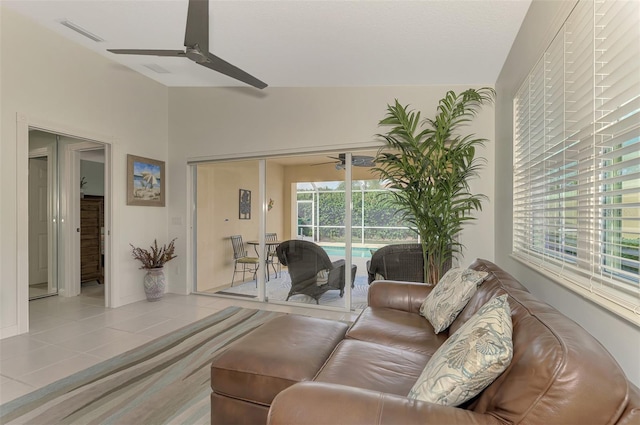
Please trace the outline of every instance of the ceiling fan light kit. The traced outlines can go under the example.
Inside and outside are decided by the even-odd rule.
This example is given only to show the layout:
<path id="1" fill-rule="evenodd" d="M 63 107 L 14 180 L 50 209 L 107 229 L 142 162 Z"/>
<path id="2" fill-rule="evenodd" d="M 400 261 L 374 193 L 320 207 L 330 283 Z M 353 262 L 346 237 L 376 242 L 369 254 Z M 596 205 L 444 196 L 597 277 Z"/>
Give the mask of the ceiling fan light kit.
<path id="1" fill-rule="evenodd" d="M 184 44 L 185 50 L 118 49 L 106 49 L 110 52 L 117 54 L 146 55 L 154 56 L 175 57 L 185 57 L 200 65 L 250 85 L 259 89 L 264 89 L 267 84 L 239 68 L 214 55 L 208 51 L 209 30 L 209 0 L 189 0 Z"/>

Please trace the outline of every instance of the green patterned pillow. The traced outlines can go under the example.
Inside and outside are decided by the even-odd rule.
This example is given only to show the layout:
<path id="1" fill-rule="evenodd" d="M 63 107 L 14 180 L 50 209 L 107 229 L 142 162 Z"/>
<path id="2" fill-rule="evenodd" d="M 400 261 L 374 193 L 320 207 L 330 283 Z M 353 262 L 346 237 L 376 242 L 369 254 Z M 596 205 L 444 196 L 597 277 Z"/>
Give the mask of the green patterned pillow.
<path id="1" fill-rule="evenodd" d="M 440 347 L 430 360 L 409 393 L 409 398 L 450 406 L 457 406 L 476 396 L 497 378 L 510 364 L 513 354 L 511 311 L 505 294 L 494 298 L 485 304 Z"/>
<path id="2" fill-rule="evenodd" d="M 429 294 L 424 301 L 420 309 L 420 314 L 428 319 L 437 334 L 448 328 L 465 306 L 474 294 L 478 285 L 482 283 L 489 273 L 482 271 L 478 271 L 471 269 L 453 268 L 446 272 L 435 287 Z"/>

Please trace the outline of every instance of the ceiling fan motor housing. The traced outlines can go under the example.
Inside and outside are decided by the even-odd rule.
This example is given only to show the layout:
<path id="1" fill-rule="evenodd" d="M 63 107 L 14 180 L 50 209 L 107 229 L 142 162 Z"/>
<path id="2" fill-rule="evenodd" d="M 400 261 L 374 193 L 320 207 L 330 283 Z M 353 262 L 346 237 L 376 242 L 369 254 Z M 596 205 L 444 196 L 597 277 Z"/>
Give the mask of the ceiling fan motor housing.
<path id="1" fill-rule="evenodd" d="M 186 56 L 193 61 L 197 63 L 201 63 L 208 62 L 210 61 L 205 52 L 204 54 L 198 45 L 199 44 L 197 44 L 192 47 L 186 46 Z"/>

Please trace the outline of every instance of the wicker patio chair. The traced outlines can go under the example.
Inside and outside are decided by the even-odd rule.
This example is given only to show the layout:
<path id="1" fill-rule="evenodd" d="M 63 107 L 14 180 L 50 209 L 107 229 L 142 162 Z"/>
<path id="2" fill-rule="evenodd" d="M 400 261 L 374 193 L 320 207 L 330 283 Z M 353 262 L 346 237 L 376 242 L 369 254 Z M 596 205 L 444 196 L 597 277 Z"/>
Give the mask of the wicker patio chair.
<path id="1" fill-rule="evenodd" d="M 345 280 L 345 260 L 331 261 L 326 252 L 315 243 L 303 240 L 288 240 L 283 242 L 277 247 L 276 252 L 281 264 L 287 267 L 292 283 L 287 299 L 296 294 L 304 294 L 314 298 L 319 305 L 319 298 L 328 290 L 340 290 L 340 297 L 344 296 Z M 351 265 L 351 284 L 355 279 L 357 265 Z"/>
<path id="2" fill-rule="evenodd" d="M 371 260 L 367 263 L 368 279 L 369 285 L 375 280 L 383 279 L 415 282 L 424 282 L 424 266 L 421 244 L 395 244 L 384 246 L 373 253 Z"/>
<path id="3" fill-rule="evenodd" d="M 424 264 L 421 244 L 416 243 L 408 244 L 393 244 L 382 247 L 373 253 L 371 260 L 367 262 L 368 281 L 370 285 L 375 280 L 383 279 L 416 282 L 424 283 Z M 442 274 L 451 268 L 451 260 L 443 268 Z"/>

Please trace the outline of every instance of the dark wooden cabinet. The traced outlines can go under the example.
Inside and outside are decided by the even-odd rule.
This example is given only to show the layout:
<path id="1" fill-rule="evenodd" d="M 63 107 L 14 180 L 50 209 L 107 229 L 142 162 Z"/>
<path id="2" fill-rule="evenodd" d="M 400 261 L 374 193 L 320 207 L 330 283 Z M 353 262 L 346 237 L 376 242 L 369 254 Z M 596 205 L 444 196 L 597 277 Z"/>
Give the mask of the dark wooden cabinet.
<path id="1" fill-rule="evenodd" d="M 103 267 L 102 238 L 101 231 L 104 226 L 104 198 L 100 196 L 86 196 L 81 199 L 80 212 L 81 233 L 80 238 L 81 274 L 81 282 L 96 280 L 100 283 L 103 283 Z"/>

